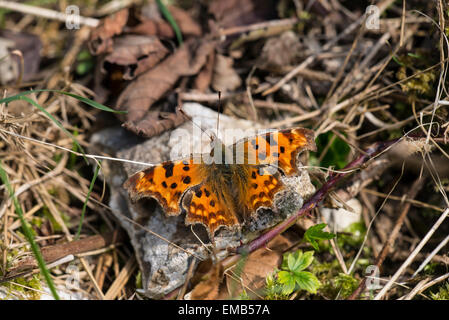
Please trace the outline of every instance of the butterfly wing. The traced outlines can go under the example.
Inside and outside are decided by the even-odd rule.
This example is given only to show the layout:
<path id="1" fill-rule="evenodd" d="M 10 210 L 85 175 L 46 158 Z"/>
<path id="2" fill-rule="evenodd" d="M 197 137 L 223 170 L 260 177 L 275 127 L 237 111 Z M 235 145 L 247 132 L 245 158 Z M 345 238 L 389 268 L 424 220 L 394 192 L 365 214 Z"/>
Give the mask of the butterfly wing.
<path id="1" fill-rule="evenodd" d="M 193 162 L 193 158 L 177 161 L 168 161 L 136 173 L 125 182 L 124 186 L 129 192 L 131 199 L 136 200 L 145 197 L 152 197 L 158 201 L 168 215 L 178 215 L 181 213 L 180 200 L 185 192 L 190 188 L 201 183 L 200 165 Z"/>
<path id="2" fill-rule="evenodd" d="M 204 225 L 207 229 L 211 238 L 212 238 L 217 229 L 222 226 L 232 227 L 239 224 L 238 220 L 235 215 L 231 212 L 230 207 L 231 204 L 226 205 L 213 186 L 206 183 L 193 187 L 186 195 L 183 200 L 183 207 L 187 210 L 186 219 L 186 224 L 192 224 L 199 223 Z"/>
<path id="3" fill-rule="evenodd" d="M 280 174 L 277 169 L 274 173 L 271 167 L 260 165 L 256 165 L 254 166 L 250 166 L 249 171 L 249 184 L 244 201 L 244 205 L 247 213 L 251 214 L 257 211 L 259 207 L 272 208 L 275 194 L 283 189 L 284 185 L 280 179 Z"/>
<path id="4" fill-rule="evenodd" d="M 245 155 L 245 160 L 248 164 L 265 165 L 263 164 L 274 166 L 280 169 L 287 175 L 291 175 L 297 172 L 297 156 L 301 151 L 306 150 L 316 151 L 316 146 L 314 140 L 314 134 L 312 130 L 301 128 L 293 128 L 269 132 L 245 139 L 241 142 L 236 142 L 236 150 L 244 149 Z M 243 149 L 238 145 L 241 143 L 243 144 Z"/>

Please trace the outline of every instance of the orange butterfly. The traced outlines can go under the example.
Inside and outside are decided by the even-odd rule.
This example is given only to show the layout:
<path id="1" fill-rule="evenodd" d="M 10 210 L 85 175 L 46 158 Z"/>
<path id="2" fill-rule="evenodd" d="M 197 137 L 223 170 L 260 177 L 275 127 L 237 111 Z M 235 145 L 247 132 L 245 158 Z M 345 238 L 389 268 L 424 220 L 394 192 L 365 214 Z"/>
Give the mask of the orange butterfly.
<path id="1" fill-rule="evenodd" d="M 289 176 L 298 173 L 297 164 L 297 155 L 304 150 L 316 151 L 313 131 L 302 128 L 294 128 L 269 132 L 240 140 L 236 143 L 227 147 L 218 139 L 214 139 L 210 154 L 191 155 L 185 159 L 177 161 L 167 161 L 138 172 L 131 176 L 124 185 L 133 200 L 145 197 L 151 197 L 157 200 L 167 214 L 171 216 L 186 212 L 186 225 L 198 223 L 205 225 L 212 240 L 216 230 L 223 226 L 229 228 L 238 227 L 251 216 L 255 214 L 259 208 L 273 209 L 273 202 L 275 194 L 284 189 L 284 185 L 280 179 L 281 175 Z"/>

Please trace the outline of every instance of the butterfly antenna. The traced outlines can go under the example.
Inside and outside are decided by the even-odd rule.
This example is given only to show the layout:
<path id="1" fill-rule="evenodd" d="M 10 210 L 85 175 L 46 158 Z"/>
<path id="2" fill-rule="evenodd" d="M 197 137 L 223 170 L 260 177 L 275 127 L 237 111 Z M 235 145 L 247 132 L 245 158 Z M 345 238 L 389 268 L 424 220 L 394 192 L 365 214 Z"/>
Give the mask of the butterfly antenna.
<path id="1" fill-rule="evenodd" d="M 186 120 L 191 122 L 196 126 L 205 134 L 209 137 L 212 142 L 214 140 L 212 136 L 211 136 L 200 126 L 194 122 L 190 116 L 186 114 L 184 110 L 183 110 L 181 106 L 178 106 L 177 109 L 178 112 L 183 115 Z"/>

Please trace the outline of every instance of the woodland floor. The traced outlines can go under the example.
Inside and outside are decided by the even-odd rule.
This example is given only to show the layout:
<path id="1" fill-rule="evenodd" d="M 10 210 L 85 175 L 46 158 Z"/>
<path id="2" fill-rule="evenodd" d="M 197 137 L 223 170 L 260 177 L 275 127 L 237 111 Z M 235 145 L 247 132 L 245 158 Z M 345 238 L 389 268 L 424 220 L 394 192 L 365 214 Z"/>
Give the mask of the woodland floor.
<path id="1" fill-rule="evenodd" d="M 190 272 L 184 286 L 166 298 L 182 297 L 187 293 L 198 299 L 244 298 L 283 299 L 449 299 L 449 224 L 446 218 L 449 211 L 449 112 L 448 107 L 449 7 L 445 1 L 380 0 L 371 1 L 313 0 L 259 1 L 255 0 L 165 1 L 161 8 L 156 1 L 81 1 L 36 0 L 12 2 L 0 1 L 0 88 L 3 99 L 0 105 L 0 163 L 3 171 L 0 189 L 0 298 L 39 299 L 48 285 L 34 258 L 30 235 L 41 250 L 56 288 L 72 285 L 71 293 L 90 299 L 146 299 L 139 291 L 142 278 L 129 239 L 108 208 L 109 190 L 101 177 L 94 179 L 95 161 L 83 159 L 82 152 L 91 153 L 90 136 L 106 127 L 120 126 L 148 140 L 178 126 L 187 119 L 176 108 L 184 102 L 197 102 L 232 117 L 255 121 L 268 128 L 304 127 L 314 130 L 318 150 L 301 156 L 315 186 L 325 199 L 270 244 L 240 259 L 227 260 L 225 267 L 205 265 Z M 293 261 L 307 261 L 307 272 L 315 281 L 308 287 L 288 283 Z M 330 191 L 320 189 L 348 164 L 366 154 L 371 146 L 378 146 L 380 152 L 352 168 Z M 325 219 L 325 210 L 342 215 L 356 215 L 357 219 L 340 228 Z M 65 12 L 68 5 L 82 16 L 80 20 L 60 20 L 44 11 Z M 311 252 L 313 259 L 301 257 L 297 252 Z M 162 11 L 168 10 L 176 23 L 172 24 Z M 33 6 L 31 14 L 24 11 L 20 4 Z M 366 277 L 373 270 L 379 270 L 372 279 Z M 382 142 L 396 142 L 384 149 Z M 18 202 L 11 201 L 10 190 Z"/>

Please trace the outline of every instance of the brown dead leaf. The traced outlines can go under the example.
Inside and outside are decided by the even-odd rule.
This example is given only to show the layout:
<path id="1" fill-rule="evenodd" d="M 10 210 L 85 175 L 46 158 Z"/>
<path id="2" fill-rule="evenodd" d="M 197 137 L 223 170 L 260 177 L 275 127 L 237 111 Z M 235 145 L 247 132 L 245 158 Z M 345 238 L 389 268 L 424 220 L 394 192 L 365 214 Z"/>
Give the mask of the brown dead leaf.
<path id="1" fill-rule="evenodd" d="M 194 84 L 194 88 L 199 91 L 201 92 L 205 92 L 210 85 L 212 80 L 215 63 L 215 48 L 212 48 L 210 53 L 207 58 L 207 61 L 205 65 L 201 70 L 195 80 Z"/>
<path id="2" fill-rule="evenodd" d="M 261 291 L 265 286 L 265 279 L 267 275 L 275 270 L 279 266 L 282 261 L 282 257 L 283 253 L 291 244 L 288 239 L 281 235 L 275 238 L 269 245 L 269 249 L 265 248 L 261 248 L 250 254 L 246 262 L 240 275 L 233 274 L 234 277 L 228 276 L 226 278 L 226 283 L 228 290 L 234 298 L 236 296 L 242 291 L 242 286 L 244 287 L 247 294 L 254 299 L 259 298 L 256 293 Z M 235 275 L 239 277 L 238 282 L 235 278 Z"/>
<path id="3" fill-rule="evenodd" d="M 150 69 L 156 65 L 160 60 L 166 56 L 169 52 L 155 36 L 148 36 L 126 35 L 115 40 L 114 44 L 114 48 L 112 52 L 106 56 L 102 65 L 102 69 L 103 73 L 107 73 L 109 63 L 123 67 L 123 80 L 130 80 Z"/>
<path id="4" fill-rule="evenodd" d="M 217 54 L 215 59 L 214 74 L 213 72 L 212 87 L 217 91 L 226 92 L 235 90 L 237 88 L 241 85 L 241 79 L 235 70 L 232 68 L 233 64 L 233 59 L 230 57 L 228 57 Z"/>
<path id="5" fill-rule="evenodd" d="M 131 122 L 127 121 L 123 125 L 125 128 L 141 136 L 150 137 L 158 135 L 165 131 L 176 127 L 180 125 L 186 121 L 185 116 L 181 113 L 177 111 L 173 112 L 150 111 L 146 113 L 145 117 L 136 123 Z"/>
<path id="6" fill-rule="evenodd" d="M 292 31 L 288 31 L 283 33 L 280 37 L 273 37 L 267 40 L 262 50 L 259 66 L 262 68 L 272 69 L 273 68 L 280 69 L 289 66 L 297 64 L 299 56 L 301 58 L 301 51 L 302 45 L 299 40 L 297 35 Z"/>
<path id="7" fill-rule="evenodd" d="M 134 132 L 149 137 L 162 132 L 167 129 L 180 124 L 184 121 L 181 114 L 173 114 L 161 120 L 153 121 L 161 116 L 156 117 L 154 113 L 149 113 L 151 106 L 173 87 L 180 77 L 185 76 L 191 76 L 197 74 L 206 61 L 207 56 L 215 46 L 216 42 L 191 39 L 166 59 L 155 67 L 136 78 L 121 94 L 118 99 L 117 106 L 117 110 L 127 110 L 125 127 Z"/>
<path id="8" fill-rule="evenodd" d="M 137 34 L 146 35 L 155 35 L 161 38 L 174 38 L 175 36 L 173 29 L 168 22 L 159 18 L 153 16 L 153 15 L 149 17 L 145 16 L 140 17 L 141 23 L 134 27 L 129 28 L 128 32 Z M 186 37 L 190 36 L 194 36 L 199 37 L 202 33 L 201 27 L 197 24 L 187 12 L 181 9 L 174 6 L 169 6 L 168 9 L 172 15 L 175 21 L 179 27 L 182 34 Z"/>
<path id="9" fill-rule="evenodd" d="M 4 84 L 17 79 L 22 75 L 22 81 L 27 81 L 31 79 L 35 76 L 39 69 L 41 58 L 40 52 L 42 48 L 42 42 L 38 36 L 22 32 L 15 32 L 8 30 L 0 30 L 0 83 Z M 22 54 L 24 65 L 23 64 L 24 69 L 21 71 L 21 58 L 15 54 L 10 53 L 17 49 Z"/>
<path id="10" fill-rule="evenodd" d="M 256 23 L 276 18 L 276 2 L 271 0 L 260 1 L 258 0 L 229 0 L 225 1 L 221 0 L 213 0 L 209 7 L 209 12 L 213 14 L 220 27 L 224 28 L 245 25 Z"/>
<path id="11" fill-rule="evenodd" d="M 93 55 L 98 55 L 107 52 L 111 52 L 113 48 L 113 37 L 122 33 L 122 31 L 126 24 L 128 19 L 128 9 L 123 9 L 109 16 L 102 20 L 102 23 L 96 28 L 92 32 L 88 44 L 90 51 Z"/>
<path id="12" fill-rule="evenodd" d="M 222 266 L 219 262 L 218 264 L 214 265 L 206 277 L 207 279 L 198 283 L 192 291 L 190 296 L 192 300 L 216 300 L 219 296 L 219 292 L 221 281 L 222 283 L 223 271 L 224 271 Z"/>

